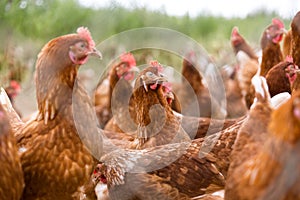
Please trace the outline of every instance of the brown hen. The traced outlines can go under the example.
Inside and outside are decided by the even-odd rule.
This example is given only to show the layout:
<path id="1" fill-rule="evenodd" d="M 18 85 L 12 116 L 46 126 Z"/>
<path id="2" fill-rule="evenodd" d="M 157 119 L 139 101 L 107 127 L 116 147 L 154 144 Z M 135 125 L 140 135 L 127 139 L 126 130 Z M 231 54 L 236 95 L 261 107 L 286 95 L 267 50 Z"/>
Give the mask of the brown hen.
<path id="1" fill-rule="evenodd" d="M 254 197 L 250 198 L 246 195 L 256 195 L 255 190 L 250 190 L 247 186 L 251 185 L 251 177 L 249 165 L 255 160 L 255 156 L 260 152 L 267 137 L 267 127 L 270 120 L 273 109 L 270 103 L 270 96 L 268 90 L 267 84 L 265 79 L 257 75 L 253 77 L 252 82 L 255 88 L 256 92 L 256 100 L 251 109 L 248 117 L 240 129 L 235 143 L 233 147 L 232 155 L 230 155 L 231 161 L 230 166 L 228 172 L 228 177 L 226 181 L 225 194 L 225 199 L 255 199 Z M 261 162 L 265 162 L 262 159 Z"/>
<path id="2" fill-rule="evenodd" d="M 258 63 L 258 57 L 252 48 L 244 38 L 242 35 L 241 36 L 238 30 L 238 27 L 234 27 L 232 30 L 231 37 L 231 44 L 233 48 L 235 54 L 236 54 L 240 51 L 242 51 L 246 53 L 250 58 L 257 61 Z"/>
<path id="3" fill-rule="evenodd" d="M 257 60 L 251 59 L 245 52 L 241 51 L 240 50 L 236 56 L 239 64 L 239 69 L 238 69 L 236 77 L 238 82 L 239 88 L 241 89 L 241 93 L 243 97 L 248 110 L 249 109 L 253 102 L 253 101 L 255 94 L 253 86 L 251 85 L 251 81 L 252 77 L 256 74 L 259 67 Z"/>
<path id="4" fill-rule="evenodd" d="M 244 164 L 243 172 L 240 176 L 236 191 L 236 199 L 276 199 L 289 200 L 300 199 L 299 191 L 300 175 L 300 161 L 299 157 L 300 149 L 300 114 L 300 93 L 296 91 L 289 100 L 272 113 L 272 114 L 268 128 L 268 133 L 263 141 L 261 141 L 260 151 Z"/>
<path id="5" fill-rule="evenodd" d="M 104 101 L 102 95 L 104 84 L 100 84 L 97 88 L 95 92 L 95 107 L 98 118 L 99 123 L 101 128 L 104 128 L 113 115 L 112 110 L 112 101 L 114 101 L 114 107 L 119 107 L 114 109 L 119 110 L 113 114 L 119 113 L 123 113 L 119 109 L 125 102 L 121 100 L 125 99 L 125 101 L 127 96 L 132 94 L 132 87 L 129 82 L 134 78 L 134 70 L 137 70 L 136 63 L 135 59 L 131 53 L 123 53 L 117 61 L 113 65 L 109 72 L 108 79 L 108 90 L 108 94 L 105 95 L 106 97 Z M 114 98 L 113 96 L 114 93 Z"/>
<path id="6" fill-rule="evenodd" d="M 237 27 L 234 27 L 231 34 L 231 43 L 238 62 L 238 67 L 236 71 L 236 75 L 234 81 L 229 81 L 226 85 L 227 90 L 226 90 L 228 105 L 229 114 L 237 112 L 237 114 L 241 113 L 242 114 L 246 114 L 253 102 L 254 94 L 254 90 L 251 84 L 252 77 L 256 74 L 258 67 L 258 57 L 252 48 L 244 38 L 243 36 L 239 34 Z M 240 95 L 244 96 L 243 97 L 244 101 L 240 100 Z"/>
<path id="7" fill-rule="evenodd" d="M 261 39 L 262 59 L 260 67 L 261 69 L 260 75 L 262 76 L 266 76 L 266 75 L 271 68 L 280 62 L 283 61 L 283 56 L 281 51 L 280 42 L 281 42 L 283 37 L 283 33 L 287 30 L 284 29 L 284 24 L 278 19 L 274 18 L 272 21 L 272 24 L 267 27 L 263 33 Z"/>
<path id="8" fill-rule="evenodd" d="M 211 94 L 207 87 L 203 83 L 202 76 L 200 73 L 200 68 L 197 64 L 197 58 L 195 52 L 191 51 L 187 55 L 183 60 L 181 75 L 182 73 L 182 79 L 181 84 L 174 88 L 174 92 L 177 96 L 180 102 L 182 110 L 182 114 L 187 116 L 204 117 L 220 118 L 224 118 L 224 114 L 219 103 L 214 99 L 213 99 Z M 218 112 L 213 113 L 213 106 Z"/>
<path id="9" fill-rule="evenodd" d="M 127 150 L 125 149 L 117 150 L 103 156 L 101 159 L 102 164 L 98 166 L 97 180 L 108 183 L 109 195 L 111 199 L 157 199 L 161 197 L 164 199 L 184 199 L 194 197 L 224 188 L 229 164 L 229 156 L 239 128 L 244 120 L 241 120 L 232 126 L 220 132 L 204 138 L 194 140 L 191 142 L 185 142 L 169 144 L 140 150 Z"/>
<path id="10" fill-rule="evenodd" d="M 133 113 L 131 115 L 133 119 L 132 123 L 136 124 L 137 128 L 137 137 L 133 145 L 136 148 L 141 149 L 149 147 L 171 143 L 187 141 L 190 140 L 188 135 L 182 128 L 178 119 L 174 114 L 169 104 L 165 95 L 164 86 L 167 80 L 162 73 L 163 67 L 156 61 L 152 61 L 150 66 L 143 70 L 138 76 L 136 80 L 132 96 L 131 102 L 134 109 Z"/>
<path id="11" fill-rule="evenodd" d="M 87 28 L 79 27 L 76 34 L 64 35 L 51 40 L 44 46 L 38 56 L 36 67 L 35 79 L 36 83 L 36 93 L 38 108 L 38 115 L 36 119 L 25 124 L 16 134 L 18 145 L 22 149 L 21 158 L 22 166 L 24 173 L 26 186 L 23 195 L 23 199 L 63 199 L 61 200 L 73 199 L 72 195 L 80 190 L 80 187 L 91 174 L 94 162 L 94 159 L 90 152 L 82 142 L 77 133 L 84 125 L 87 132 L 91 131 L 89 126 L 86 126 L 85 121 L 81 124 L 75 124 L 74 119 L 74 114 L 72 106 L 74 101 L 78 100 L 87 106 L 91 106 L 87 95 L 76 81 L 77 72 L 80 66 L 87 62 L 89 55 L 101 56 L 100 52 L 95 49 L 95 44 Z M 84 106 L 81 110 L 84 114 Z M 75 93 L 72 92 L 75 87 Z"/>

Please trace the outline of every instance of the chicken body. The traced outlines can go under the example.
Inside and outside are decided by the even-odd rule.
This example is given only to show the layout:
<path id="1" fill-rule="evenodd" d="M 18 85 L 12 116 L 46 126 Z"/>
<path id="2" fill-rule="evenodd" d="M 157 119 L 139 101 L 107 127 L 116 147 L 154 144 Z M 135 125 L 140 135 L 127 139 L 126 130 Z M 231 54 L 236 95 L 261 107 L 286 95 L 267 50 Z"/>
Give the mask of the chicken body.
<path id="1" fill-rule="evenodd" d="M 232 153 L 230 156 L 231 161 L 230 166 L 228 172 L 228 177 L 226 181 L 225 194 L 225 199 L 253 199 L 257 193 L 249 188 L 251 176 L 252 175 L 248 173 L 251 169 L 251 164 L 255 158 L 256 155 L 260 152 L 264 142 L 267 137 L 268 132 L 267 127 L 271 117 L 272 109 L 270 102 L 270 98 L 266 82 L 265 82 L 264 78 L 256 76 L 252 80 L 256 80 L 256 84 L 255 88 L 256 92 L 256 97 L 257 99 L 250 111 L 249 115 L 243 124 L 238 133 L 237 139 L 234 144 Z"/>
<path id="2" fill-rule="evenodd" d="M 94 159 L 90 152 L 81 140 L 77 132 L 77 128 L 82 125 L 75 125 L 72 106 L 73 100 L 73 91 L 79 66 L 87 61 L 89 55 L 101 55 L 94 47 L 94 43 L 87 29 L 82 27 L 77 30 L 77 34 L 70 34 L 53 39 L 44 46 L 39 55 L 36 65 L 36 93 L 39 111 L 36 119 L 28 122 L 23 127 L 18 130 L 16 134 L 18 145 L 22 150 L 21 157 L 22 167 L 24 171 L 25 181 L 26 186 L 23 195 L 22 199 L 60 199 L 62 200 L 73 199 L 73 195 L 80 190 L 80 186 L 87 180 L 93 170 Z M 84 91 L 79 88 L 75 95 L 83 102 L 89 102 L 88 97 Z M 88 125 L 85 131 L 89 131 Z"/>
<path id="3" fill-rule="evenodd" d="M 18 154 L 18 151 L 15 139 L 12 133 L 9 121 L 5 112 L 1 104 L 0 107 L 0 164 L 1 175 L 0 178 L 0 193 L 1 199 L 19 200 L 21 198 L 24 186 L 24 179 L 21 164 L 20 158 Z"/>
<path id="4" fill-rule="evenodd" d="M 239 180 L 236 185 L 227 185 L 229 186 L 233 186 L 231 191 L 227 193 L 225 191 L 225 199 L 280 199 L 285 200 L 300 199 L 299 191 L 300 175 L 300 162 L 298 154 L 300 153 L 299 138 L 300 126 L 298 112 L 300 108 L 300 94 L 297 92 L 285 103 L 272 113 L 266 136 L 260 143 L 265 145 L 260 145 L 258 152 L 240 166 L 240 174 L 237 169 L 235 172 L 237 176 L 235 176 L 236 180 Z"/>

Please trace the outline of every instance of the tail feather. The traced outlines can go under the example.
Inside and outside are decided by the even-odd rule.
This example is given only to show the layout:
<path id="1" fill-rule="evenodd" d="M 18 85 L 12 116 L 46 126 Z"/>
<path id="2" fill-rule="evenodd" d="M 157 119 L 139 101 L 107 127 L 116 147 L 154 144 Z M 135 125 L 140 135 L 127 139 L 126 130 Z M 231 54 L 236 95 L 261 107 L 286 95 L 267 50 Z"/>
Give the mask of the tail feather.
<path id="1" fill-rule="evenodd" d="M 260 76 L 257 74 L 252 78 L 251 82 L 254 87 L 255 91 L 255 100 L 252 106 L 257 102 L 271 103 L 271 99 L 268 86 L 266 81 L 265 77 Z"/>
<path id="2" fill-rule="evenodd" d="M 11 102 L 5 90 L 1 87 L 0 96 L 0 102 L 8 116 L 10 124 L 14 132 L 21 126 L 24 124 L 20 117 L 13 107 Z"/>

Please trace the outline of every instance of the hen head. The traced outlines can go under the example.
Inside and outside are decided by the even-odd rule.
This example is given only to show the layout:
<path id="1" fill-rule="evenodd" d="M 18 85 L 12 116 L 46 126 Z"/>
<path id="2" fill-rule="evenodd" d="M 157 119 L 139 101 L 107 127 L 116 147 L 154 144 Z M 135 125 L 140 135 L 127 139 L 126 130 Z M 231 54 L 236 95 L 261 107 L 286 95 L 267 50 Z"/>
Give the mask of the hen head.
<path id="1" fill-rule="evenodd" d="M 127 81 L 133 80 L 134 76 L 134 71 L 139 71 L 137 67 L 136 66 L 136 61 L 134 57 L 131 53 L 123 53 L 120 57 L 120 62 L 115 68 L 115 72 L 119 79 L 120 78 L 122 77 Z"/>
<path id="2" fill-rule="evenodd" d="M 289 56 L 286 59 L 286 63 L 287 67 L 285 69 L 286 75 L 289 80 L 290 84 L 292 85 L 296 79 L 297 78 L 297 74 L 299 71 L 299 67 L 295 64 L 293 62 L 293 58 Z"/>
<path id="3" fill-rule="evenodd" d="M 64 67 L 74 65 L 81 65 L 87 62 L 89 56 L 96 56 L 100 58 L 102 57 L 101 53 L 95 48 L 95 44 L 88 29 L 83 27 L 77 29 L 77 34 L 70 34 L 58 37 L 53 39 L 46 44 L 41 51 L 38 57 L 37 68 L 41 68 L 41 67 L 50 69 L 48 68 L 59 67 Z M 56 64 L 59 63 L 59 65 Z"/>
<path id="4" fill-rule="evenodd" d="M 112 166 L 108 166 L 104 163 L 100 162 L 96 167 L 93 172 L 92 177 L 92 181 L 93 181 L 95 185 L 100 182 L 103 184 L 107 184 L 109 188 L 110 187 L 112 186 L 124 184 L 125 180 L 125 171 L 117 164 Z"/>
<path id="5" fill-rule="evenodd" d="M 264 32 L 262 37 L 261 44 L 262 48 L 264 48 L 268 42 L 269 41 L 270 41 L 275 44 L 277 44 L 282 41 L 283 35 L 283 34 L 287 32 L 284 27 L 284 26 L 283 22 L 278 19 L 274 18 L 272 21 L 272 24 L 268 26 L 266 30 Z"/>
<path id="6" fill-rule="evenodd" d="M 69 56 L 71 60 L 74 64 L 80 64 L 78 65 L 84 64 L 87 60 L 89 55 L 93 55 L 97 56 L 101 58 L 102 56 L 100 52 L 95 48 L 95 44 L 88 29 L 83 27 L 81 27 L 77 29 L 77 35 L 80 39 L 74 41 L 74 44 L 70 45 L 69 52 Z"/>
<path id="7" fill-rule="evenodd" d="M 161 65 L 152 65 L 152 66 L 145 68 L 139 75 L 136 80 L 137 80 L 135 84 L 135 89 L 137 89 L 141 87 L 141 86 L 145 88 L 143 89 L 147 92 L 150 90 L 157 90 L 162 87 L 165 82 L 167 82 L 167 80 L 163 74 L 161 73 L 162 69 L 163 69 Z"/>
<path id="8" fill-rule="evenodd" d="M 106 169 L 105 165 L 104 165 L 101 163 L 99 163 L 94 170 L 92 175 L 92 179 L 95 184 L 97 184 L 99 182 L 106 184 L 107 184 L 107 179 L 105 175 L 104 174 L 105 170 L 106 172 L 105 167 Z"/>
<path id="9" fill-rule="evenodd" d="M 231 35 L 231 43 L 233 47 L 237 46 L 243 42 L 244 42 L 244 40 L 240 34 L 239 35 L 238 27 L 234 26 L 236 27 L 233 27 Z"/>

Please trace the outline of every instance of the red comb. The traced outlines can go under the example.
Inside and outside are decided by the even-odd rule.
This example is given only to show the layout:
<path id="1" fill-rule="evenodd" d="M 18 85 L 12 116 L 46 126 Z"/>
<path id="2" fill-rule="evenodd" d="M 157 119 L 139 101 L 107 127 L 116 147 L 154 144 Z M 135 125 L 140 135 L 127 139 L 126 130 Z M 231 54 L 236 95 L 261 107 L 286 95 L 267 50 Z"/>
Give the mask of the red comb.
<path id="1" fill-rule="evenodd" d="M 235 26 L 234 28 L 233 26 L 232 32 L 232 36 L 236 36 L 239 35 L 238 29 L 239 28 Z"/>
<path id="2" fill-rule="evenodd" d="M 134 57 L 131 53 L 125 53 L 127 52 L 123 53 L 120 57 L 121 62 L 126 62 L 128 63 L 130 67 L 136 66 L 136 61 Z"/>
<path id="3" fill-rule="evenodd" d="M 18 92 L 21 88 L 20 84 L 16 81 L 15 80 L 11 80 L 10 82 L 10 86 L 16 90 L 18 90 Z"/>
<path id="4" fill-rule="evenodd" d="M 89 48 L 91 49 L 95 47 L 95 43 L 92 38 L 91 35 L 91 34 L 87 27 L 79 27 L 77 30 L 77 34 L 81 37 L 82 37 L 87 40 L 89 44 Z"/>
<path id="5" fill-rule="evenodd" d="M 162 72 L 163 71 L 163 67 L 162 66 L 158 61 L 154 60 L 155 61 L 150 61 L 150 65 L 153 67 L 156 67 L 158 70 L 158 72 Z"/>
<path id="6" fill-rule="evenodd" d="M 284 23 L 280 20 L 276 18 L 273 18 L 272 20 L 272 24 L 280 26 L 278 27 L 280 28 L 284 28 Z"/>
<path id="7" fill-rule="evenodd" d="M 293 57 L 289 55 L 287 56 L 286 57 L 286 61 L 292 63 L 293 63 Z"/>

